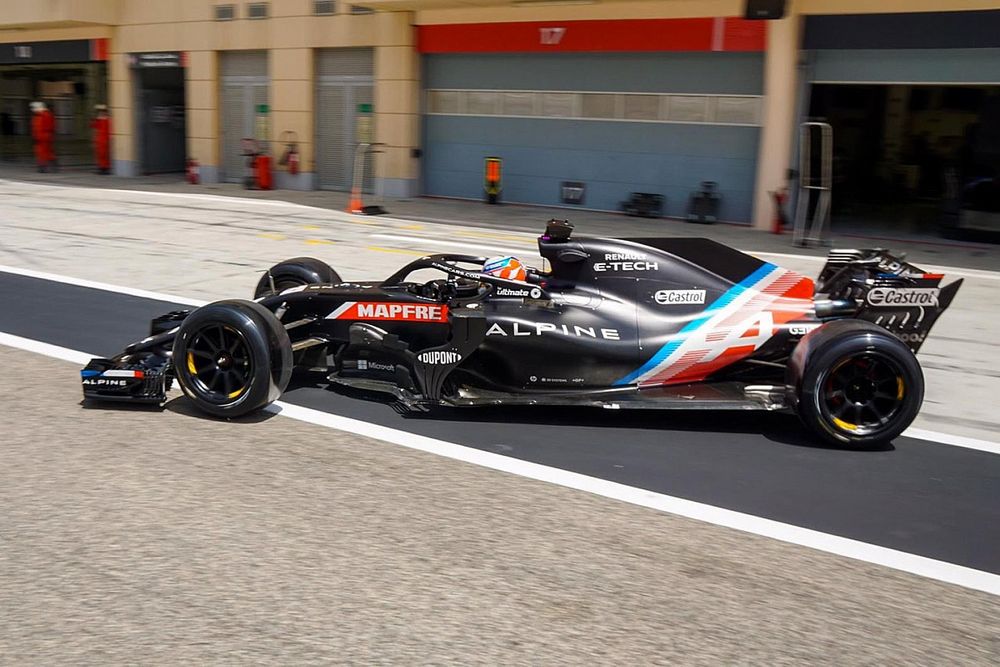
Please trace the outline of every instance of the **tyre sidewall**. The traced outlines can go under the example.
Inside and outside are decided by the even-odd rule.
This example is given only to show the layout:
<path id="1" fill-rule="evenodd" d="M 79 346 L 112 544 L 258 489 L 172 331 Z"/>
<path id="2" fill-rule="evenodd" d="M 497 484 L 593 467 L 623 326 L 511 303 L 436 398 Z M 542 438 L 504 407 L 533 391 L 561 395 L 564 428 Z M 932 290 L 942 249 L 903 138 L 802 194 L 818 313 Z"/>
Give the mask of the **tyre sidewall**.
<path id="1" fill-rule="evenodd" d="M 292 370 L 291 344 L 286 331 L 269 310 L 251 302 L 234 300 L 213 303 L 196 310 L 184 320 L 174 342 L 173 350 L 174 370 L 183 392 L 202 410 L 216 416 L 229 417 L 240 416 L 264 407 L 278 398 L 287 386 Z M 187 346 L 199 331 L 214 325 L 222 325 L 238 331 L 246 341 L 252 363 L 252 372 L 249 388 L 231 402 L 219 403 L 208 400 L 198 388 L 187 366 Z"/>
<path id="2" fill-rule="evenodd" d="M 829 341 L 811 354 L 801 380 L 798 412 L 804 424 L 828 442 L 849 448 L 866 449 L 883 445 L 896 437 L 912 423 L 922 405 L 924 389 L 923 375 L 918 362 L 908 347 L 887 332 L 868 330 L 846 332 Z M 821 405 L 824 384 L 831 371 L 845 359 L 870 353 L 888 359 L 903 376 L 905 392 L 903 401 L 889 426 L 875 433 L 864 435 L 854 435 L 839 428 L 830 422 Z"/>

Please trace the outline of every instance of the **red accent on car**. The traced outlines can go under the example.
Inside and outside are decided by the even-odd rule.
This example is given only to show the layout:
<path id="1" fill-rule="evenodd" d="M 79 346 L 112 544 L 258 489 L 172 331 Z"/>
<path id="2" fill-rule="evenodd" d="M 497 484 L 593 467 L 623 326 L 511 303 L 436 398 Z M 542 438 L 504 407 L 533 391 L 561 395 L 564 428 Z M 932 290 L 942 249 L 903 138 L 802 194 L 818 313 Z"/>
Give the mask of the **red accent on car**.
<path id="1" fill-rule="evenodd" d="M 447 323 L 448 306 L 444 305 L 411 303 L 381 302 L 359 302 L 352 305 L 337 316 L 337 320 L 428 322 L 429 323 Z"/>

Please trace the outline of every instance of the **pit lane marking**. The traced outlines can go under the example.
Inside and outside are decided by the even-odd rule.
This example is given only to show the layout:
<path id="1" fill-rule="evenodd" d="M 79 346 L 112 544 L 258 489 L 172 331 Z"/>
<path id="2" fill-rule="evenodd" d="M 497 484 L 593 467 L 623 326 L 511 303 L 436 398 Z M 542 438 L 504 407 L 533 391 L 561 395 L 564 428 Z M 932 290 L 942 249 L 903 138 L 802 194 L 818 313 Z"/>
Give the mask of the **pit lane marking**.
<path id="1" fill-rule="evenodd" d="M 470 250 L 491 250 L 499 252 L 509 253 L 513 250 L 511 246 L 502 246 L 469 241 L 470 242 L 440 240 L 436 238 L 423 238 L 381 233 L 371 234 L 372 237 L 419 245 L 426 247 L 430 244 L 448 246 Z M 535 249 L 532 249 L 532 254 L 535 254 Z M 524 247 L 528 247 L 526 243 Z"/>
<path id="2" fill-rule="evenodd" d="M 56 282 L 128 295 L 159 301 L 164 301 L 196 306 L 202 306 L 209 302 L 171 294 L 150 291 L 72 277 L 29 269 L 0 265 L 0 272 L 7 273 Z"/>
<path id="3" fill-rule="evenodd" d="M 313 409 L 277 401 L 266 408 L 268 412 L 318 426 L 339 430 L 490 469 L 560 486 L 643 507 L 789 543 L 840 556 L 995 595 L 1000 596 L 1000 576 L 966 567 L 730 510 L 632 487 L 626 485 L 513 458 Z M 0 344 L 77 364 L 84 364 L 95 355 L 0 332 Z"/>
<path id="4" fill-rule="evenodd" d="M 373 251 L 386 253 L 401 254 L 411 256 L 422 257 L 427 255 L 428 253 L 405 249 L 397 248 L 391 248 L 376 246 L 367 246 L 366 249 Z"/>

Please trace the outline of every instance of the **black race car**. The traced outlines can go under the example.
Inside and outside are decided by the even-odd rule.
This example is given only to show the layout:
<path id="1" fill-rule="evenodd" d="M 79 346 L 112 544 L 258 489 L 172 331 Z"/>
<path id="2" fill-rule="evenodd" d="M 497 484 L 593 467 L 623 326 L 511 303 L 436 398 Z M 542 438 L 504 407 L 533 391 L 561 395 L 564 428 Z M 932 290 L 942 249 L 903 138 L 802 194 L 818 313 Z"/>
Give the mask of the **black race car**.
<path id="1" fill-rule="evenodd" d="M 384 280 L 345 282 L 329 265 L 312 258 L 289 259 L 263 274 L 253 300 L 227 300 L 154 318 L 149 335 L 112 359 L 93 359 L 82 372 L 85 399 L 163 402 L 173 378 L 198 408 L 218 417 L 236 417 L 264 407 L 282 395 L 295 366 L 324 373 L 330 383 L 390 394 L 409 410 L 425 410 L 428 406 L 583 405 L 609 408 L 793 410 L 823 440 L 863 448 L 892 440 L 914 420 L 923 399 L 923 375 L 914 355 L 940 314 L 950 305 L 962 280 L 940 287 L 942 275 L 928 273 L 882 250 L 833 250 L 817 281 L 705 238 L 573 239 L 571 224 L 553 219 L 537 242 L 548 271 L 529 271 L 525 281 L 506 280 L 483 272 L 484 257 L 440 253 L 417 259 Z"/>

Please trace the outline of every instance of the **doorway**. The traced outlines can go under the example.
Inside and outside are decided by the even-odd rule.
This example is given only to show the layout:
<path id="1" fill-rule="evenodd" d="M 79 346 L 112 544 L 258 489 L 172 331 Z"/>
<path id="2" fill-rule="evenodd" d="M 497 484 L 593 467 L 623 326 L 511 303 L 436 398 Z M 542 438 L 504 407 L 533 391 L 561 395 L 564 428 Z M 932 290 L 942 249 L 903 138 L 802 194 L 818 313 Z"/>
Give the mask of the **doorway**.
<path id="1" fill-rule="evenodd" d="M 990 208 L 982 193 L 992 190 L 982 185 L 982 180 L 1000 178 L 1000 85 L 813 84 L 810 97 L 809 117 L 830 123 L 833 128 L 833 200 L 831 219 L 833 229 L 843 233 L 855 232 L 939 236 L 971 236 L 963 231 L 978 227 L 988 232 L 993 225 L 990 215 L 969 215 L 970 206 Z M 1000 209 L 995 230 L 1000 235 Z"/>
<path id="2" fill-rule="evenodd" d="M 148 174 L 183 172 L 185 168 L 186 154 L 186 110 L 184 69 L 180 67 L 164 67 L 160 68 L 145 68 L 137 70 L 141 173 Z"/>

